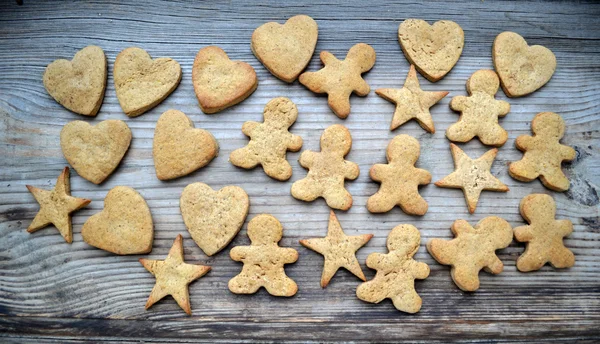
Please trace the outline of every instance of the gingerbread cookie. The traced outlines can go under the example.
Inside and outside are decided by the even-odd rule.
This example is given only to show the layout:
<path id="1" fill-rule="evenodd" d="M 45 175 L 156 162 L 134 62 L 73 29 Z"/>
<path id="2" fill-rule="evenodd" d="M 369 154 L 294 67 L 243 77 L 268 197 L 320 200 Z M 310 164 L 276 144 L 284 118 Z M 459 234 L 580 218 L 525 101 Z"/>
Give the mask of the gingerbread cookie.
<path id="1" fill-rule="evenodd" d="M 130 47 L 120 52 L 117 56 L 114 63 L 114 81 L 116 93 L 121 107 L 127 116 L 132 117 L 138 116 L 151 109 L 160 103 L 177 88 L 182 76 L 180 64 L 170 58 L 159 58 L 153 60 L 149 54 L 144 50 L 136 47 Z"/>
<path id="2" fill-rule="evenodd" d="M 542 268 L 546 263 L 550 263 L 554 268 L 565 268 L 572 267 L 575 263 L 575 258 L 573 253 L 569 249 L 564 246 L 563 238 L 571 234 L 573 230 L 573 223 L 569 220 L 556 220 L 556 204 L 551 196 L 543 194 L 532 194 L 523 198 L 520 203 L 520 210 L 522 217 L 530 224 L 526 226 L 521 226 L 514 229 L 514 236 L 517 241 L 527 243 L 525 251 L 517 260 L 517 267 L 519 271 L 526 272 L 538 270 Z"/>
<path id="3" fill-rule="evenodd" d="M 413 257 L 420 247 L 420 234 L 417 228 L 408 224 L 396 226 L 388 235 L 387 242 L 388 254 L 373 253 L 368 256 L 366 263 L 368 267 L 378 271 L 373 279 L 358 286 L 356 294 L 359 299 L 367 302 L 378 303 L 387 298 L 391 299 L 395 307 L 402 312 L 415 313 L 419 311 L 422 305 L 422 300 L 415 290 L 414 285 L 414 279 L 424 279 L 428 277 L 430 270 L 427 264 L 415 261 Z"/>
<path id="4" fill-rule="evenodd" d="M 264 122 L 260 123 L 249 121 L 244 123 L 242 131 L 246 136 L 250 137 L 250 141 L 248 145 L 234 151 L 230 155 L 230 160 L 233 165 L 247 169 L 251 169 L 260 164 L 267 175 L 277 180 L 284 181 L 290 178 L 292 174 L 292 169 L 286 158 L 286 152 L 289 150 L 296 153 L 302 146 L 303 141 L 301 137 L 290 133 L 288 128 L 297 120 L 298 112 L 296 105 L 289 98 L 280 97 L 272 100 L 264 107 Z"/>
<path id="5" fill-rule="evenodd" d="M 306 177 L 293 183 L 291 190 L 292 196 L 300 200 L 310 202 L 320 197 L 324 198 L 329 207 L 334 209 L 347 210 L 352 206 L 352 196 L 344 187 L 345 179 L 353 180 L 359 177 L 359 168 L 357 164 L 343 159 L 351 150 L 352 142 L 351 135 L 347 128 L 341 125 L 332 125 L 323 132 L 320 140 L 321 152 L 315 152 L 308 150 L 302 153 L 299 159 L 301 166 L 309 170 Z"/>
<path id="6" fill-rule="evenodd" d="M 77 52 L 71 61 L 60 59 L 55 61 L 48 65 L 44 73 L 43 82 L 48 94 L 60 104 L 69 110 L 82 115 L 89 116 L 95 116 L 99 110 L 103 101 L 107 80 L 107 61 L 104 52 L 100 47 L 94 46 L 88 46 Z"/>
<path id="7" fill-rule="evenodd" d="M 394 206 L 398 205 L 405 213 L 413 215 L 424 215 L 428 209 L 428 204 L 420 195 L 418 191 L 419 185 L 425 185 L 431 183 L 431 174 L 426 170 L 417 168 L 414 166 L 420 154 L 420 146 L 417 140 L 410 136 L 402 134 L 397 136 L 389 143 L 386 154 L 389 164 L 377 164 L 372 167 L 370 171 L 370 175 L 373 180 L 381 183 L 379 191 L 368 199 L 367 204 L 367 209 L 373 213 L 381 213 L 390 211 Z"/>
<path id="8" fill-rule="evenodd" d="M 520 181 L 529 182 L 539 177 L 544 186 L 553 190 L 562 192 L 568 190 L 570 186 L 570 182 L 561 169 L 561 163 L 564 161 L 570 161 L 576 158 L 576 151 L 572 148 L 568 146 L 560 144 L 560 139 L 564 136 L 565 124 L 563 120 L 558 114 L 550 112 L 544 112 L 536 115 L 531 124 L 533 136 L 524 135 L 517 137 L 515 143 L 517 148 L 525 153 L 520 161 L 512 162 L 509 166 L 509 174 L 514 178 Z"/>
<path id="9" fill-rule="evenodd" d="M 284 265 L 296 262 L 298 258 L 298 253 L 295 249 L 278 247 L 278 242 L 282 239 L 283 229 L 280 222 L 273 216 L 265 214 L 261 214 L 252 219 L 248 225 L 248 235 L 251 241 L 251 246 L 238 246 L 231 249 L 230 254 L 231 258 L 244 264 L 241 273 L 230 280 L 228 284 L 230 291 L 236 294 L 254 294 L 259 288 L 264 287 L 269 294 L 276 296 L 294 296 L 298 289 L 297 284 L 285 274 Z"/>
<path id="10" fill-rule="evenodd" d="M 495 254 L 496 250 L 505 248 L 512 242 L 512 229 L 508 222 L 495 216 L 485 218 L 478 222 L 474 228 L 466 220 L 456 220 L 451 228 L 455 238 L 451 240 L 433 239 L 427 243 L 427 249 L 435 260 L 444 265 L 451 265 L 451 276 L 457 286 L 464 291 L 474 291 L 478 289 L 480 284 L 478 276 L 480 269 L 492 274 L 500 274 L 503 270 L 503 263 Z"/>
<path id="11" fill-rule="evenodd" d="M 510 110 L 510 105 L 508 102 L 494 99 L 499 87 L 499 80 L 497 75 L 494 71 L 488 70 L 480 70 L 472 74 L 467 81 L 467 87 L 468 97 L 462 96 L 453 97 L 450 103 L 452 109 L 461 113 L 459 120 L 447 129 L 446 135 L 449 140 L 457 142 L 468 142 L 474 137 L 478 137 L 484 145 L 501 146 L 508 140 L 508 133 L 498 123 L 498 117 L 504 117 Z"/>
<path id="12" fill-rule="evenodd" d="M 289 83 L 293 82 L 306 67 L 310 61 L 316 45 L 318 36 L 318 25 L 311 17 L 304 15 L 298 15 L 288 19 L 284 25 L 274 22 L 266 23 L 257 28 L 253 33 L 251 40 L 251 47 L 252 51 L 257 58 L 273 75 L 282 80 Z"/>
<path id="13" fill-rule="evenodd" d="M 345 119 L 350 113 L 350 95 L 354 93 L 360 96 L 366 96 L 370 92 L 370 88 L 366 81 L 362 78 L 361 74 L 367 72 L 374 66 L 376 58 L 375 50 L 369 44 L 359 43 L 352 47 L 343 61 L 338 60 L 334 55 L 326 51 L 321 52 L 320 58 L 325 67 L 316 72 L 306 72 L 300 75 L 299 81 L 311 91 L 317 93 L 328 93 L 328 103 L 333 112 L 340 118 Z"/>
<path id="14" fill-rule="evenodd" d="M 208 164 L 212 159 L 218 155 L 219 147 L 217 142 L 212 134 L 206 130 L 194 128 L 194 124 L 183 112 L 175 110 L 169 110 L 161 115 L 156 125 L 153 142 L 153 155 L 157 178 L 163 180 L 168 180 L 184 176 Z"/>
<path id="15" fill-rule="evenodd" d="M 255 71 L 249 64 L 239 61 L 231 61 L 227 55 L 221 48 L 214 46 L 210 46 L 202 49 L 198 52 L 194 61 L 192 69 L 192 81 L 199 104 L 203 112 L 207 114 L 216 113 L 241 102 L 251 95 L 256 89 L 258 85 L 258 80 Z"/>

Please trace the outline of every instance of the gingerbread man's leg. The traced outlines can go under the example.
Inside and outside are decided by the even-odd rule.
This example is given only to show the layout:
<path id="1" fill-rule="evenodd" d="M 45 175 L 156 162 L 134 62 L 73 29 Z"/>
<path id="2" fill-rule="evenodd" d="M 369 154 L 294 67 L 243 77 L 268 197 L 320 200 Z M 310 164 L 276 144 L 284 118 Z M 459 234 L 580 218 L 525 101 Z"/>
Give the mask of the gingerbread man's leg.
<path id="1" fill-rule="evenodd" d="M 512 162 L 509 166 L 509 174 L 514 178 L 521 181 L 528 182 L 536 179 L 539 175 L 538 171 L 534 164 L 533 164 L 527 160 L 526 161 L 527 153 L 523 156 L 523 159 L 515 162 Z"/>
<path id="2" fill-rule="evenodd" d="M 293 183 L 291 190 L 292 196 L 298 199 L 306 201 L 312 201 L 323 195 L 322 194 L 322 187 L 311 177 L 308 176 L 305 178 L 297 181 Z"/>
<path id="3" fill-rule="evenodd" d="M 410 287 L 403 292 L 393 297 L 392 298 L 393 303 L 396 308 L 401 311 L 409 313 L 414 313 L 418 312 L 421 308 L 422 304 L 422 300 L 420 296 L 415 292 L 414 287 Z"/>
<path id="4" fill-rule="evenodd" d="M 331 91 L 328 96 L 328 103 L 330 107 L 336 115 L 340 118 L 346 118 L 350 113 L 351 107 L 349 97 L 351 95 L 346 92 L 335 91 Z"/>
<path id="5" fill-rule="evenodd" d="M 545 173 L 540 175 L 540 179 L 543 184 L 550 189 L 558 191 L 564 191 L 568 190 L 570 186 L 570 182 L 569 180 L 560 169 L 559 166 L 556 170 L 549 173 Z"/>
<path id="6" fill-rule="evenodd" d="M 382 185 L 379 191 L 370 197 L 367 201 L 367 207 L 371 212 L 376 213 L 382 213 L 390 211 L 397 203 L 398 201 L 394 194 L 391 194 L 392 190 Z"/>
<path id="7" fill-rule="evenodd" d="M 253 168 L 257 166 L 259 162 L 259 157 L 254 154 L 253 150 L 250 149 L 248 145 L 247 146 L 234 150 L 230 155 L 229 159 L 233 165 L 247 169 Z"/>
<path id="8" fill-rule="evenodd" d="M 366 282 L 360 284 L 357 288 L 356 294 L 358 298 L 364 301 L 375 303 L 379 303 L 387 297 L 387 289 L 385 283 L 380 279 L 376 276 L 373 280 Z"/>
<path id="9" fill-rule="evenodd" d="M 280 274 L 273 279 L 269 281 L 265 284 L 265 287 L 270 294 L 276 296 L 290 296 L 295 294 L 298 288 L 296 283 L 290 278 L 282 271 Z"/>
<path id="10" fill-rule="evenodd" d="M 271 161 L 263 162 L 262 166 L 266 174 L 278 180 L 284 181 L 290 178 L 292 174 L 292 168 L 288 161 L 284 159 L 276 159 L 275 161 Z"/>
<path id="11" fill-rule="evenodd" d="M 461 290 L 468 291 L 474 291 L 478 289 L 480 284 L 478 276 L 479 270 L 473 267 L 465 266 L 454 266 L 451 270 L 451 275 L 454 281 Z"/>
<path id="12" fill-rule="evenodd" d="M 478 136 L 482 143 L 486 145 L 499 146 L 503 145 L 507 141 L 508 135 L 506 131 L 498 123 L 488 128 L 487 126 L 485 129 L 478 132 Z"/>
<path id="13" fill-rule="evenodd" d="M 243 269 L 242 273 L 236 276 L 229 281 L 228 286 L 230 290 L 234 293 L 239 294 L 252 294 L 256 292 L 261 286 L 257 281 L 257 279 L 250 278 L 246 272 L 245 274 Z"/>
<path id="14" fill-rule="evenodd" d="M 428 208 L 428 203 L 422 198 L 418 192 L 418 189 L 404 193 L 400 193 L 398 203 L 399 205 L 405 213 L 413 215 L 423 215 L 427 212 Z M 410 209 L 413 211 L 406 211 Z"/>
<path id="15" fill-rule="evenodd" d="M 446 134 L 447 138 L 452 141 L 459 142 L 467 142 L 471 140 L 475 135 L 473 134 L 474 132 L 465 121 L 461 120 L 453 124 L 447 129 Z"/>
<path id="16" fill-rule="evenodd" d="M 519 271 L 526 272 L 539 270 L 547 261 L 546 257 L 539 254 L 541 252 L 545 252 L 545 246 L 539 246 L 530 241 L 525 251 L 522 255 L 518 257 L 516 264 Z M 538 254 L 532 254 L 532 252 L 536 252 Z"/>
<path id="17" fill-rule="evenodd" d="M 341 185 L 334 185 L 328 188 L 323 191 L 323 197 L 328 205 L 330 207 L 334 209 L 347 210 L 352 206 L 352 197 L 350 193 L 345 189 L 342 180 Z"/>
<path id="18" fill-rule="evenodd" d="M 549 263 L 555 268 L 565 268 L 573 266 L 575 262 L 575 258 L 573 253 L 570 250 L 563 246 L 561 246 L 550 252 L 550 256 Z"/>

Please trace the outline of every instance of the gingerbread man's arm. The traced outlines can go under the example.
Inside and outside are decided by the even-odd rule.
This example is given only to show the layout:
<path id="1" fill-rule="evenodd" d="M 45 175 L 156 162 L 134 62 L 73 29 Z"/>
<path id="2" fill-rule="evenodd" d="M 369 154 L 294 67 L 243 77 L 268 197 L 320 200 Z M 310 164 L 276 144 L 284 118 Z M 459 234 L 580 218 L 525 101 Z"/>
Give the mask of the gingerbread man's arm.
<path id="1" fill-rule="evenodd" d="M 339 61 L 334 55 L 327 51 L 322 51 L 320 54 L 320 58 L 323 64 L 326 66 L 331 63 L 334 62 Z"/>
<path id="2" fill-rule="evenodd" d="M 564 237 L 570 235 L 573 231 L 573 225 L 571 221 L 567 220 L 557 220 L 555 225 L 559 228 L 559 232 L 562 237 Z"/>
<path id="3" fill-rule="evenodd" d="M 299 160 L 300 165 L 305 168 L 311 168 L 318 153 L 309 150 L 307 150 L 303 152 L 302 153 L 300 157 Z"/>
<path id="4" fill-rule="evenodd" d="M 364 96 L 368 95 L 370 91 L 370 87 L 364 79 L 361 78 L 363 77 L 359 77 L 359 81 L 360 80 L 357 87 L 353 90 L 356 94 L 360 96 Z"/>
<path id="5" fill-rule="evenodd" d="M 262 123 L 260 123 L 252 121 L 248 121 L 244 123 L 242 127 L 242 131 L 246 136 L 251 137 L 251 134 L 254 129 Z"/>
<path id="6" fill-rule="evenodd" d="M 497 101 L 498 109 L 498 116 L 501 117 L 505 116 L 509 111 L 510 113 L 510 105 L 508 102 L 500 100 L 501 101 Z"/>
<path id="7" fill-rule="evenodd" d="M 560 152 L 562 160 L 565 160 L 570 161 L 575 159 L 576 155 L 576 151 L 571 147 L 564 145 L 560 145 Z"/>
<path id="8" fill-rule="evenodd" d="M 360 172 L 359 167 L 356 163 L 350 161 L 344 160 L 344 170 L 345 168 L 344 176 L 346 179 L 353 180 L 357 178 L 358 178 Z"/>
<path id="9" fill-rule="evenodd" d="M 456 111 L 464 111 L 466 108 L 467 97 L 463 96 L 456 96 L 454 97 L 453 97 L 450 103 L 451 110 L 452 109 Z"/>
<path id="10" fill-rule="evenodd" d="M 367 257 L 366 264 L 369 268 L 377 270 L 390 271 L 391 265 L 389 261 L 389 259 L 388 254 L 374 253 L 372 253 Z"/>
<path id="11" fill-rule="evenodd" d="M 289 248 L 279 248 L 280 251 L 281 249 L 281 255 L 284 259 L 284 264 L 288 264 L 296 262 L 298 259 L 298 253 L 295 249 Z"/>
<path id="12" fill-rule="evenodd" d="M 453 224 L 451 228 L 451 231 L 458 237 L 461 233 L 466 232 L 467 232 L 472 228 L 470 224 L 465 220 L 460 219 L 462 220 L 456 220 Z"/>
<path id="13" fill-rule="evenodd" d="M 424 279 L 428 277 L 430 272 L 430 269 L 428 265 L 422 262 L 418 262 L 413 260 L 411 266 L 412 271 L 411 272 L 414 278 L 420 279 Z"/>
<path id="14" fill-rule="evenodd" d="M 289 134 L 288 149 L 289 150 L 293 152 L 296 152 L 300 150 L 303 144 L 303 140 L 300 136 L 291 134 L 292 133 L 287 133 Z"/>
<path id="15" fill-rule="evenodd" d="M 250 252 L 251 247 L 249 246 L 237 246 L 233 248 L 232 248 L 230 252 L 230 256 L 232 260 L 236 261 L 243 262 Z"/>
<path id="16" fill-rule="evenodd" d="M 515 142 L 516 147 L 521 151 L 525 151 L 529 149 L 533 143 L 535 139 L 531 136 L 525 135 L 520 135 L 522 136 L 518 136 Z"/>
<path id="17" fill-rule="evenodd" d="M 532 240 L 533 238 L 533 234 L 531 230 L 531 226 L 521 226 L 514 229 L 514 236 L 517 241 L 522 242 L 528 242 Z"/>
<path id="18" fill-rule="evenodd" d="M 415 168 L 414 173 L 420 185 L 430 184 L 432 178 L 431 174 L 427 171 L 423 169 Z"/>
<path id="19" fill-rule="evenodd" d="M 389 168 L 388 165 L 384 164 L 374 164 L 370 170 L 370 175 L 371 179 L 378 182 L 382 182 L 383 174 L 385 174 L 385 171 Z"/>

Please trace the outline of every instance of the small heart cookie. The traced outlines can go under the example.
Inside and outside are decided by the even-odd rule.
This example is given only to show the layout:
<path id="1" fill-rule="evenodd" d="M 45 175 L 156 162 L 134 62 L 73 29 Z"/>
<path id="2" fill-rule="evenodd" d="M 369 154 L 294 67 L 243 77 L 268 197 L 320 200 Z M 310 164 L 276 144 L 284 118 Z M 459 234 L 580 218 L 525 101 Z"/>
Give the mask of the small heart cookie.
<path id="1" fill-rule="evenodd" d="M 117 186 L 109 191 L 104 201 L 104 209 L 99 213 L 92 216 L 84 223 L 81 233 L 84 241 L 90 245 L 119 255 L 141 254 L 148 253 L 152 250 L 153 238 L 153 223 L 149 208 L 142 196 L 132 188 L 124 186 Z"/>
<path id="2" fill-rule="evenodd" d="M 132 138 L 131 132 L 126 123 L 120 120 L 105 120 L 93 126 L 83 121 L 74 121 L 65 125 L 61 131 L 60 136 L 60 142 L 62 151 L 65 158 L 80 176 L 98 185 L 107 178 L 116 168 L 128 149 Z"/>
<path id="3" fill-rule="evenodd" d="M 169 110 L 162 114 L 157 123 L 154 135 L 153 146 L 153 155 L 157 177 L 161 180 L 168 180 L 186 175 L 208 164 L 218 153 L 219 148 L 217 142 L 211 133 L 202 129 L 195 129 L 193 123 L 183 112 L 175 110 Z"/>
<path id="4" fill-rule="evenodd" d="M 182 77 L 181 68 L 178 62 L 170 58 L 158 58 L 153 60 L 145 50 L 135 47 L 130 47 L 120 52 L 117 56 L 114 63 L 114 79 L 116 94 L 122 109 L 130 117 L 135 117 L 140 115 L 154 107 L 164 100 L 166 97 L 176 89 Z"/>
<path id="5" fill-rule="evenodd" d="M 195 92 L 201 108 L 204 113 L 209 114 L 216 113 L 241 102 L 252 94 L 256 89 L 258 85 L 258 80 L 255 71 L 249 64 L 239 61 L 231 61 L 227 55 L 221 48 L 214 46 L 210 46 L 200 50 L 196 56 L 192 69 L 192 80 Z"/>
<path id="6" fill-rule="evenodd" d="M 99 110 L 103 100 L 107 81 L 107 61 L 104 52 L 100 47 L 94 46 L 87 46 L 75 54 L 74 58 L 70 61 L 62 59 L 57 60 L 48 65 L 43 76 L 43 83 L 48 93 L 60 104 L 71 111 L 86 116 L 95 116 Z"/>
<path id="7" fill-rule="evenodd" d="M 540 45 L 528 46 L 524 38 L 516 33 L 512 32 L 503 32 L 496 37 L 492 46 L 494 67 L 500 78 L 502 87 L 507 97 L 520 97 L 532 93 L 540 88 L 548 82 L 555 71 L 557 62 L 554 54 L 548 49 Z"/>
<path id="8" fill-rule="evenodd" d="M 288 19 L 284 25 L 274 22 L 270 22 L 262 25 L 255 30 L 251 39 L 251 48 L 254 54 L 257 58 L 273 75 L 282 80 L 289 83 L 293 82 L 306 67 L 310 61 L 316 46 L 318 35 L 318 25 L 311 17 L 304 15 L 298 15 Z"/>

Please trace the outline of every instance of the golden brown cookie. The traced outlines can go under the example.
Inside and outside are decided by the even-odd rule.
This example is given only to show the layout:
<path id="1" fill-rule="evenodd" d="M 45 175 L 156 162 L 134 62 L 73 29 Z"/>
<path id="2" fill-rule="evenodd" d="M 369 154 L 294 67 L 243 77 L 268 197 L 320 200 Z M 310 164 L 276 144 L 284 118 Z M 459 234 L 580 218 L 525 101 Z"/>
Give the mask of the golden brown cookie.
<path id="1" fill-rule="evenodd" d="M 372 167 L 370 171 L 370 175 L 373 180 L 381 183 L 379 191 L 368 199 L 367 204 L 367 209 L 373 213 L 381 213 L 390 211 L 394 206 L 398 205 L 405 213 L 413 215 L 424 215 L 428 209 L 428 204 L 420 195 L 418 191 L 419 185 L 425 185 L 431 183 L 431 174 L 426 170 L 417 168 L 414 166 L 420 154 L 420 146 L 417 140 L 411 136 L 402 134 L 397 136 L 389 143 L 386 154 L 389 164 L 377 164 Z"/>
<path id="2" fill-rule="evenodd" d="M 291 195 L 297 199 L 309 202 L 321 197 L 325 199 L 328 206 L 334 209 L 347 210 L 352 206 L 352 195 L 343 187 L 346 179 L 353 180 L 359 177 L 359 168 L 357 164 L 343 159 L 351 150 L 352 142 L 351 135 L 347 128 L 341 125 L 333 125 L 324 130 L 320 140 L 321 152 L 315 152 L 308 150 L 302 152 L 299 160 L 300 165 L 309 170 L 306 177 L 293 183 L 291 190 Z"/>
<path id="3" fill-rule="evenodd" d="M 186 226 L 193 239 L 206 255 L 211 256 L 217 253 L 227 246 L 235 237 L 244 223 L 249 210 L 249 197 L 242 188 L 235 186 L 228 186 L 216 191 L 204 183 L 196 182 L 185 187 L 180 198 L 180 209 Z"/>
<path id="4" fill-rule="evenodd" d="M 218 155 L 219 149 L 217 141 L 209 131 L 195 128 L 193 123 L 183 112 L 175 110 L 169 110 L 162 114 L 157 123 L 154 134 L 153 147 L 153 155 L 157 178 L 163 180 L 168 180 L 184 176 L 208 164 L 212 159 Z"/>
<path id="5" fill-rule="evenodd" d="M 289 18 L 284 25 L 274 22 L 266 23 L 257 28 L 253 33 L 251 40 L 251 47 L 252 51 L 257 58 L 273 75 L 282 80 L 289 83 L 293 82 L 309 63 L 314 52 L 318 36 L 318 25 L 311 17 L 304 15 L 299 15 Z"/>
<path id="6" fill-rule="evenodd" d="M 182 77 L 181 68 L 178 62 L 170 58 L 158 58 L 153 60 L 145 50 L 135 47 L 130 47 L 120 52 L 117 56 L 114 63 L 114 81 L 116 93 L 121 107 L 127 116 L 132 117 L 138 116 L 151 109 L 160 103 L 177 88 Z"/>
<path id="7" fill-rule="evenodd" d="M 96 184 L 103 182 L 116 168 L 129 148 L 130 143 L 132 138 L 131 131 L 125 122 L 120 120 L 105 120 L 93 126 L 84 121 L 74 121 L 66 124 L 61 131 L 60 136 L 60 142 L 62 151 L 65 158 L 80 176 Z"/>
<path id="8" fill-rule="evenodd" d="M 141 258 L 139 260 L 142 265 L 156 278 L 156 282 L 146 304 L 145 309 L 147 310 L 154 304 L 166 296 L 171 295 L 182 309 L 189 315 L 191 315 L 191 309 L 188 285 L 195 280 L 203 276 L 211 270 L 211 266 L 188 264 L 184 262 L 184 255 L 183 248 L 182 237 L 179 233 L 165 260 L 152 260 Z"/>
<path id="9" fill-rule="evenodd" d="M 362 78 L 361 74 L 367 72 L 374 66 L 376 58 L 375 50 L 369 44 L 359 43 L 352 47 L 343 61 L 338 60 L 334 55 L 326 51 L 321 52 L 320 58 L 325 67 L 316 72 L 306 72 L 300 75 L 299 81 L 311 91 L 317 93 L 328 93 L 328 103 L 333 112 L 340 118 L 345 119 L 350 113 L 350 95 L 354 93 L 360 96 L 366 96 L 370 92 L 370 88 L 366 81 Z"/>
<path id="10" fill-rule="evenodd" d="M 368 234 L 353 236 L 349 236 L 345 234 L 334 212 L 330 210 L 329 222 L 327 236 L 322 238 L 313 238 L 304 240 L 300 240 L 300 244 L 324 256 L 324 265 L 320 284 L 322 288 L 326 288 L 330 281 L 339 269 L 343 267 L 362 280 L 366 280 L 355 254 L 358 250 L 368 242 L 374 235 Z"/>
<path id="11" fill-rule="evenodd" d="M 58 178 L 55 186 L 52 191 L 41 189 L 29 185 L 25 185 L 40 205 L 40 209 L 27 230 L 30 234 L 51 224 L 56 227 L 67 243 L 72 243 L 72 236 L 71 213 L 89 204 L 91 201 L 87 199 L 72 197 L 70 190 L 70 172 L 68 167 L 65 167 Z"/>
<path id="12" fill-rule="evenodd" d="M 564 246 L 563 238 L 571 234 L 573 230 L 573 223 L 569 220 L 556 220 L 556 204 L 551 196 L 543 194 L 532 194 L 523 198 L 520 203 L 520 210 L 522 217 L 530 224 L 526 226 L 521 226 L 514 229 L 514 237 L 519 242 L 527 242 L 525 251 L 517 260 L 516 264 L 519 271 L 526 272 L 538 270 L 542 268 L 546 263 L 550 263 L 554 268 L 566 268 L 574 266 L 575 262 L 574 254 L 570 250 Z"/>
<path id="13" fill-rule="evenodd" d="M 481 191 L 487 190 L 488 191 L 506 192 L 510 189 L 499 180 L 491 174 L 491 167 L 498 151 L 496 148 L 488 151 L 480 157 L 473 160 L 461 150 L 458 146 L 451 144 L 451 150 L 455 167 L 455 171 L 441 180 L 435 183 L 436 186 L 446 188 L 459 188 L 463 190 L 466 202 L 470 213 L 474 213 L 480 196 Z"/>
<path id="14" fill-rule="evenodd" d="M 48 93 L 60 104 L 69 110 L 82 115 L 89 116 L 95 116 L 99 110 L 103 101 L 107 80 L 107 61 L 104 52 L 100 47 L 94 46 L 88 46 L 77 52 L 71 61 L 62 59 L 56 60 L 48 65 L 44 73 L 43 80 L 44 85 Z"/>
<path id="15" fill-rule="evenodd" d="M 400 311 L 410 313 L 415 313 L 419 311 L 422 305 L 422 298 L 415 292 L 414 279 L 424 279 L 428 277 L 430 270 L 427 264 L 415 261 L 413 257 L 420 247 L 420 234 L 417 228 L 408 224 L 402 224 L 392 229 L 387 239 L 388 254 L 373 253 L 368 256 L 366 263 L 368 267 L 378 271 L 373 279 L 358 286 L 356 294 L 359 299 L 367 302 L 378 303 L 387 298 L 391 299 L 395 307 Z"/>
<path id="16" fill-rule="evenodd" d="M 264 107 L 264 123 L 248 121 L 243 124 L 242 131 L 246 136 L 250 137 L 250 141 L 248 145 L 234 151 L 230 155 L 230 161 L 233 165 L 247 169 L 251 169 L 260 164 L 267 175 L 277 180 L 284 181 L 289 179 L 292 174 L 292 170 L 291 166 L 286 159 L 286 154 L 288 150 L 294 152 L 298 151 L 302 146 L 303 141 L 301 137 L 290 133 L 288 128 L 297 120 L 298 112 L 296 105 L 288 98 L 280 97 L 272 100 Z"/>
<path id="17" fill-rule="evenodd" d="M 447 129 L 446 135 L 449 140 L 456 142 L 468 142 L 474 137 L 478 137 L 484 145 L 501 146 L 508 140 L 508 133 L 498 123 L 498 117 L 504 117 L 510 110 L 510 105 L 508 102 L 494 99 L 499 87 L 499 79 L 495 72 L 490 70 L 480 70 L 472 74 L 467 81 L 467 87 L 468 97 L 462 96 L 453 97 L 450 103 L 452 109 L 461 113 L 459 120 Z"/>
<path id="18" fill-rule="evenodd" d="M 493 44 L 492 52 L 494 67 L 499 76 L 502 83 L 502 87 L 506 95 L 510 97 L 520 97 L 534 92 L 547 83 L 551 78 L 556 68 L 556 59 L 554 54 L 548 49 L 540 45 L 528 46 L 524 38 L 513 32 L 503 32 L 496 37 Z"/>
<path id="19" fill-rule="evenodd" d="M 119 255 L 125 255 L 149 253 L 152 249 L 153 239 L 153 224 L 150 210 L 143 197 L 135 189 L 125 186 L 118 186 L 111 189 L 107 194 L 104 201 L 104 210 L 90 217 L 83 225 L 81 232 L 84 241 L 90 245 Z"/>
<path id="20" fill-rule="evenodd" d="M 433 25 L 429 25 L 426 21 L 419 19 L 407 19 L 399 25 L 398 38 L 401 47 L 408 61 L 415 66 L 420 73 L 431 82 L 435 82 L 443 78 L 454 66 L 457 62 L 462 52 L 464 44 L 464 33 L 461 27 L 453 21 L 445 20 L 437 21 Z"/>
<path id="21" fill-rule="evenodd" d="M 539 177 L 543 185 L 555 191 L 565 191 L 569 189 L 570 183 L 568 179 L 561 170 L 561 165 L 563 161 L 570 161 L 576 158 L 576 153 L 574 149 L 568 146 L 560 144 L 560 139 L 564 136 L 565 124 L 563 120 L 558 114 L 550 112 L 544 112 L 536 115 L 531 124 L 534 136 L 522 135 L 518 137 L 515 142 L 517 148 L 525 153 L 520 161 L 512 162 L 509 166 L 509 174 L 514 178 L 520 181 L 529 182 Z"/>
<path id="22" fill-rule="evenodd" d="M 236 294 L 254 294 L 259 288 L 264 287 L 270 295 L 283 296 L 289 297 L 295 295 L 298 289 L 297 284 L 285 274 L 284 265 L 296 262 L 298 258 L 298 253 L 295 249 L 279 247 L 278 242 L 282 239 L 283 229 L 280 222 L 273 216 L 265 214 L 261 214 L 252 219 L 248 225 L 248 235 L 251 242 L 251 246 L 237 246 L 231 249 L 230 254 L 231 260 L 244 263 L 241 273 L 230 280 L 228 284 L 230 291 Z"/>
<path id="23" fill-rule="evenodd" d="M 480 284 L 478 276 L 480 269 L 492 274 L 500 274 L 503 270 L 503 263 L 495 254 L 496 250 L 505 248 L 512 242 L 512 229 L 508 222 L 501 218 L 494 216 L 483 218 L 473 228 L 466 220 L 456 220 L 452 225 L 451 230 L 455 237 L 453 240 L 433 239 L 427 243 L 427 249 L 435 260 L 444 265 L 451 265 L 451 276 L 457 286 L 464 291 L 474 291 L 478 289 Z"/>
<path id="24" fill-rule="evenodd" d="M 247 63 L 240 61 L 231 61 L 227 55 L 221 48 L 214 46 L 209 46 L 200 50 L 197 54 L 192 67 L 192 80 L 195 92 L 200 106 L 203 112 L 207 114 L 216 113 L 241 102 L 251 95 L 256 89 L 258 85 L 258 80 L 254 69 Z"/>

